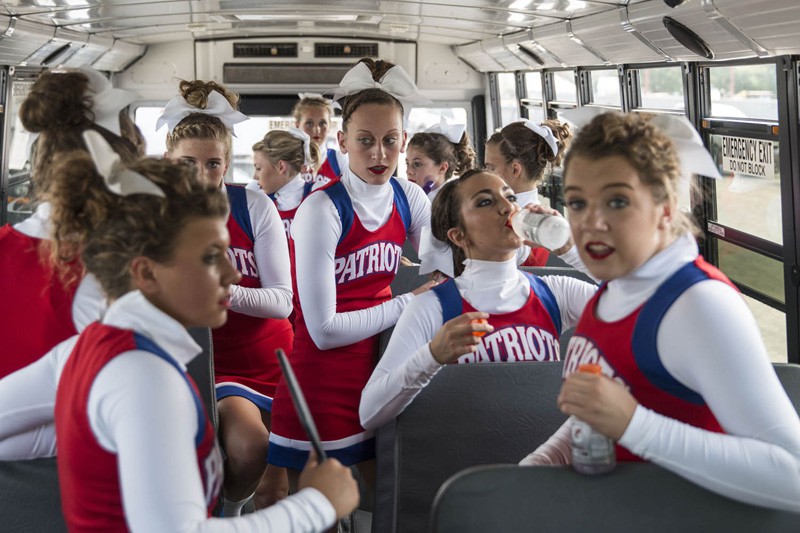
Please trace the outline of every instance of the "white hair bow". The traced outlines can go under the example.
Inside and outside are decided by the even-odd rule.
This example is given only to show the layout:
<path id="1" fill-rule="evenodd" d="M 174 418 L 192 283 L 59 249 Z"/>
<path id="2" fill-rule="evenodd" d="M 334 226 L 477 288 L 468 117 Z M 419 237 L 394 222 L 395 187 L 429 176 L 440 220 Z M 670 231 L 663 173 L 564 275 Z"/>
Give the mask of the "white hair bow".
<path id="1" fill-rule="evenodd" d="M 338 102 L 329 99 L 325 97 L 319 93 L 307 93 L 301 92 L 297 94 L 301 101 L 302 100 L 307 98 L 312 99 L 318 99 L 322 100 L 329 106 L 333 109 L 342 109 Z"/>
<path id="2" fill-rule="evenodd" d="M 304 165 L 307 166 L 311 164 L 311 151 L 310 146 L 311 140 L 310 136 L 300 129 L 294 127 L 290 127 L 287 132 L 294 137 L 302 141 L 303 145 L 304 157 Z"/>
<path id="3" fill-rule="evenodd" d="M 165 107 L 163 113 L 158 119 L 156 125 L 156 132 L 165 124 L 168 126 L 168 130 L 171 134 L 174 129 L 183 118 L 193 113 L 200 113 L 218 117 L 230 132 L 235 136 L 233 129 L 234 125 L 250 118 L 233 108 L 225 97 L 217 91 L 212 91 L 208 96 L 206 108 L 198 108 L 188 103 L 183 96 L 179 95 L 172 98 Z"/>
<path id="4" fill-rule="evenodd" d="M 87 67 L 80 68 L 54 69 L 53 73 L 61 73 L 78 72 L 84 74 L 89 79 L 88 90 L 91 94 L 93 103 L 91 109 L 94 116 L 94 123 L 106 129 L 119 136 L 121 133 L 118 113 L 140 97 L 134 92 L 122 89 L 114 88 L 111 83 L 100 71 Z"/>
<path id="5" fill-rule="evenodd" d="M 423 133 L 434 133 L 444 135 L 452 144 L 458 144 L 466 131 L 466 124 L 456 124 L 450 125 L 442 115 L 440 118 L 440 122 L 429 127 Z"/>
<path id="6" fill-rule="evenodd" d="M 405 105 L 428 104 L 432 102 L 420 94 L 416 86 L 403 68 L 397 65 L 388 70 L 378 82 L 374 81 L 369 67 L 364 63 L 359 63 L 347 72 L 337 88 L 333 89 L 333 99 L 338 100 L 344 96 L 348 96 L 367 89 L 376 88 L 388 93 Z"/>
<path id="7" fill-rule="evenodd" d="M 523 122 L 525 126 L 544 139 L 551 149 L 554 156 L 558 154 L 558 140 L 554 135 L 551 129 L 545 125 L 540 125 L 528 120 Z"/>
<path id="8" fill-rule="evenodd" d="M 712 178 L 721 178 L 718 168 L 711 155 L 704 145 L 702 139 L 696 129 L 686 117 L 680 115 L 664 114 L 655 114 L 651 120 L 653 124 L 660 128 L 673 142 L 680 161 L 681 176 L 688 179 L 692 174 L 698 174 Z M 593 107 L 581 107 L 558 112 L 562 117 L 575 125 L 579 128 L 589 123 L 594 117 L 610 111 L 606 109 Z"/>
<path id="9" fill-rule="evenodd" d="M 114 194 L 121 196 L 126 196 L 136 194 L 146 194 L 166 198 L 165 193 L 160 187 L 141 174 L 125 167 L 122 163 L 119 156 L 110 146 L 99 132 L 92 130 L 86 130 L 82 134 L 85 143 L 97 170 L 103 179 L 108 190 Z"/>
<path id="10" fill-rule="evenodd" d="M 430 227 L 426 226 L 421 230 L 419 249 L 420 266 L 419 271 L 420 274 L 427 274 L 438 270 L 452 279 L 454 276 L 454 259 L 451 247 L 446 243 L 438 239 L 433 235 Z"/>

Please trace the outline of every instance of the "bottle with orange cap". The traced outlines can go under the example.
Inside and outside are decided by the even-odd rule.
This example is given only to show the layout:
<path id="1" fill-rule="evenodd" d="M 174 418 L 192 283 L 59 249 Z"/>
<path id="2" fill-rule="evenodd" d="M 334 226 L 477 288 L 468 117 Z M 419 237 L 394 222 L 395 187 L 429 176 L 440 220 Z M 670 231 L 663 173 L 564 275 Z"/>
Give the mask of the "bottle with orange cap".
<path id="1" fill-rule="evenodd" d="M 588 423 L 576 418 L 571 428 L 572 467 L 579 473 L 591 475 L 606 473 L 614 469 L 616 465 L 616 457 L 614 440 L 593 429 Z M 603 373 L 599 364 L 583 364 L 578 367 L 578 371 L 591 373 L 599 375 Z"/>

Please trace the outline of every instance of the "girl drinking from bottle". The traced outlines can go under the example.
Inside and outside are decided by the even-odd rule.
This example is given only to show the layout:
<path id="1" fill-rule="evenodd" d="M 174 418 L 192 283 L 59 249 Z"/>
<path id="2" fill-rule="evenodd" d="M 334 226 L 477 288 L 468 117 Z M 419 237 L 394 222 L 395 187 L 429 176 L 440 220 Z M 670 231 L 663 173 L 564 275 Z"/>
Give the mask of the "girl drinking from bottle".
<path id="1" fill-rule="evenodd" d="M 422 187 L 432 202 L 444 182 L 460 175 L 475 166 L 475 155 L 464 125 L 460 124 L 450 125 L 442 118 L 439 124 L 434 125 L 419 133 L 414 134 L 409 141 L 407 149 L 406 164 L 407 179 Z"/>
<path id="2" fill-rule="evenodd" d="M 443 186 L 433 203 L 431 233 L 423 236 L 434 241 L 431 247 L 440 250 L 440 255 L 422 257 L 422 262 L 441 261 L 434 267 L 454 278 L 415 298 L 407 307 L 400 318 L 385 352 L 362 393 L 360 412 L 362 426 L 373 429 L 381 426 L 400 413 L 427 384 L 444 364 L 457 363 L 531 361 L 553 361 L 559 359 L 559 334 L 574 325 L 597 286 L 570 277 L 556 276 L 537 277 L 517 270 L 516 252 L 522 243 L 520 237 L 510 229 L 508 221 L 520 209 L 513 191 L 499 176 L 479 170 L 473 170 Z"/>
<path id="3" fill-rule="evenodd" d="M 309 137 L 320 152 L 320 161 L 316 167 L 306 166 L 304 170 L 304 179 L 310 182 L 322 184 L 339 177 L 342 173 L 341 169 L 347 165 L 346 157 L 336 149 L 327 147 L 328 134 L 332 123 L 331 118 L 335 104 L 321 95 L 312 93 L 299 93 L 300 99 L 295 105 L 292 111 L 292 115 L 295 121 L 295 127 L 302 130 Z"/>
<path id="4" fill-rule="evenodd" d="M 317 466 L 311 460 L 301 482 L 307 489 L 269 509 L 226 521 L 208 518 L 222 483 L 222 462 L 213 427 L 185 365 L 201 350 L 185 329 L 189 327 L 218 327 L 225 321 L 231 298 L 231 287 L 241 277 L 228 260 L 227 197 L 216 185 L 198 180 L 192 169 L 163 160 L 146 159 L 126 168 L 97 133 L 84 133 L 92 158 L 81 152 L 64 158 L 55 166 L 60 178 L 53 188 L 53 256 L 58 264 L 79 254 L 87 270 L 96 276 L 111 304 L 105 316 L 85 329 L 62 366 L 55 403 L 55 419 L 59 450 L 58 464 L 63 513 L 69 531 L 321 531 L 354 508 L 359 498 L 350 472 L 334 461 Z"/>
<path id="5" fill-rule="evenodd" d="M 416 248 L 422 228 L 430 223 L 430 205 L 422 190 L 412 183 L 391 177 L 407 138 L 403 129 L 403 105 L 421 101 L 414 85 L 402 69 L 384 61 L 361 60 L 342 80 L 338 93 L 347 96 L 343 106 L 343 131 L 339 133 L 340 147 L 350 160 L 340 179 L 310 195 L 299 207 L 292 226 L 299 302 L 295 324 L 296 332 L 292 362 L 298 379 L 305 392 L 327 454 L 350 466 L 374 459 L 374 436 L 359 425 L 358 408 L 361 392 L 373 368 L 380 332 L 395 324 L 404 307 L 420 292 L 430 288 L 429 283 L 410 293 L 393 298 L 389 286 L 398 267 L 403 243 L 409 237 Z M 298 470 L 305 462 L 310 444 L 294 410 L 285 385 L 280 384 L 276 396 L 268 462 Z"/>
<path id="6" fill-rule="evenodd" d="M 223 179 L 231 160 L 232 126 L 248 118 L 236 110 L 238 96 L 216 83 L 195 80 L 180 82 L 180 94 L 169 101 L 156 126 L 168 125 L 166 156 L 196 168 L 201 179 L 223 190 L 227 195 L 231 208 L 227 226 L 232 239 L 226 253 L 228 258 L 242 275 L 242 279 L 231 287 L 230 316 L 226 324 L 213 331 L 215 377 L 220 423 L 220 436 L 226 454 L 225 515 L 237 514 L 255 489 L 265 470 L 272 400 L 280 372 L 274 349 L 281 348 L 290 353 L 293 334 L 288 318 L 292 307 L 290 268 L 285 233 L 275 205 L 264 195 L 240 186 L 223 184 Z M 277 485 L 285 485 L 285 481 L 276 480 Z"/>
<path id="7" fill-rule="evenodd" d="M 568 126 L 555 120 L 548 120 L 539 125 L 531 121 L 524 121 L 511 123 L 492 135 L 486 143 L 485 169 L 501 176 L 515 193 L 521 206 L 540 203 L 537 187 L 542 180 L 546 169 L 560 166 L 572 137 Z M 546 248 L 534 247 L 530 255 L 520 266 L 545 266 L 550 254 Z M 562 258 L 569 264 L 575 264 L 577 259 L 573 255 Z"/>
<path id="8" fill-rule="evenodd" d="M 617 441 L 618 461 L 652 461 L 712 491 L 752 504 L 800 512 L 800 421 L 773 370 L 755 322 L 742 296 L 725 276 L 699 256 L 690 221 L 676 206 L 681 171 L 717 175 L 716 169 L 693 126 L 682 117 L 610 113 L 595 117 L 578 135 L 565 161 L 565 200 L 574 239 L 584 263 L 594 276 L 606 282 L 588 304 L 569 344 L 565 360 L 565 381 L 557 400 L 560 410 L 589 424 L 595 430 Z M 522 464 L 569 464 L 571 418 L 550 440 L 525 459 Z M 581 364 L 600 364 L 603 376 L 576 371 Z"/>

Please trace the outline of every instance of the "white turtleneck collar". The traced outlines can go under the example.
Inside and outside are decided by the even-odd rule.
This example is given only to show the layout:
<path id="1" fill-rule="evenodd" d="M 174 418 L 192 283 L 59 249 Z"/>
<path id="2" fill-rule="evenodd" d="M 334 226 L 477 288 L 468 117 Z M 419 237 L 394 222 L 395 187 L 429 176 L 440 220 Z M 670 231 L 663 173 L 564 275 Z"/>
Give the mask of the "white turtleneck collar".
<path id="1" fill-rule="evenodd" d="M 650 298 L 661 284 L 678 270 L 686 264 L 696 259 L 699 253 L 696 241 L 691 234 L 687 233 L 679 237 L 632 272 L 609 282 L 605 291 L 601 297 L 597 308 L 598 318 L 605 321 L 617 321 L 628 315 Z"/>
<path id="2" fill-rule="evenodd" d="M 31 217 L 14 225 L 14 229 L 30 237 L 42 239 L 49 239 L 51 230 L 51 216 L 52 206 L 47 202 L 42 202 L 36 208 Z"/>
<path id="3" fill-rule="evenodd" d="M 151 340 L 184 366 L 200 353 L 201 349 L 188 332 L 178 321 L 152 304 L 139 290 L 127 293 L 110 305 L 103 319 L 103 323 L 115 327 L 132 330 L 145 336 Z"/>
<path id="4" fill-rule="evenodd" d="M 340 179 L 350 196 L 353 206 L 366 230 L 373 231 L 385 224 L 391 214 L 394 196 L 392 187 L 388 180 L 382 184 L 374 184 L 368 183 L 359 177 L 350 169 L 346 167 Z"/>
<path id="5" fill-rule="evenodd" d="M 530 285 L 524 275 L 517 268 L 515 256 L 506 261 L 489 261 L 470 259 L 464 260 L 465 269 L 463 273 L 455 279 L 456 284 L 464 298 L 472 305 L 481 311 L 492 313 L 505 313 L 518 310 L 526 303 L 530 292 Z M 480 306 L 475 306 L 474 302 L 480 302 Z"/>
<path id="6" fill-rule="evenodd" d="M 537 188 L 533 188 L 532 190 L 515 193 L 517 200 L 518 205 L 522 207 L 531 204 L 539 205 L 540 203 L 538 196 L 538 192 Z"/>
<path id="7" fill-rule="evenodd" d="M 303 190 L 306 183 L 300 172 L 273 194 L 274 195 L 279 211 L 287 211 L 296 208 L 301 202 L 303 198 Z"/>

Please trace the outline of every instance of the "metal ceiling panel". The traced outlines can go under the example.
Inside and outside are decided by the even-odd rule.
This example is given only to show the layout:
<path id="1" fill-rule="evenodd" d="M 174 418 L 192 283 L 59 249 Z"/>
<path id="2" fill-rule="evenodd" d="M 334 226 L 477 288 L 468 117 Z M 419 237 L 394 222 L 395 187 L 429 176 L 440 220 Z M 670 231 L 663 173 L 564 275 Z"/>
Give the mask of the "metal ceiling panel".
<path id="1" fill-rule="evenodd" d="M 601 65 L 605 62 L 589 51 L 583 46 L 569 37 L 569 31 L 567 23 L 558 23 L 543 27 L 531 29 L 531 35 L 533 40 L 555 55 L 564 63 L 571 66 L 578 65 Z"/>
<path id="2" fill-rule="evenodd" d="M 752 3 L 736 0 L 713 0 L 710 4 L 734 26 L 757 44 L 763 47 L 775 55 L 790 54 L 796 54 L 800 49 L 800 33 L 797 26 L 798 6 L 797 0 L 772 0 L 768 2 L 761 2 L 759 11 L 752 10 Z"/>
<path id="3" fill-rule="evenodd" d="M 647 46 L 624 28 L 623 18 L 628 19 L 624 7 L 619 10 L 607 11 L 571 21 L 574 34 L 603 57 L 615 63 L 633 63 L 666 61 L 665 57 Z"/>
<path id="4" fill-rule="evenodd" d="M 69 67 L 79 67 L 92 65 L 99 58 L 111 48 L 114 43 L 112 38 L 94 34 L 88 36 L 85 42 L 75 53 L 62 63 L 62 66 Z"/>
<path id="5" fill-rule="evenodd" d="M 117 39 L 113 43 L 112 47 L 96 60 L 92 65 L 92 67 L 99 70 L 115 72 L 122 71 L 145 53 L 146 49 L 145 45 L 134 44 Z"/>
<path id="6" fill-rule="evenodd" d="M 0 41 L 0 63 L 14 65 L 22 64 L 29 57 L 52 40 L 56 32 L 54 27 L 9 17 L 3 17 L 3 22 L 0 26 L 6 28 L 5 33 Z"/>

